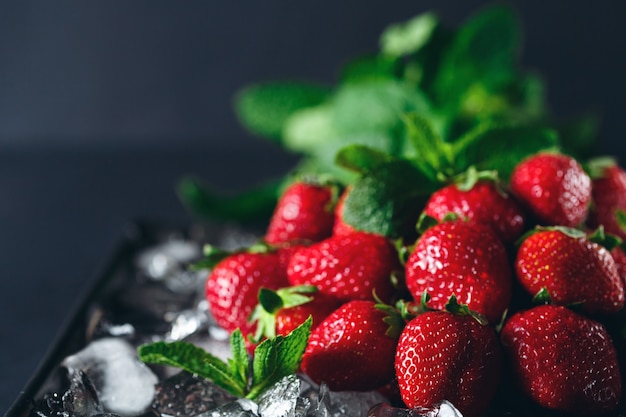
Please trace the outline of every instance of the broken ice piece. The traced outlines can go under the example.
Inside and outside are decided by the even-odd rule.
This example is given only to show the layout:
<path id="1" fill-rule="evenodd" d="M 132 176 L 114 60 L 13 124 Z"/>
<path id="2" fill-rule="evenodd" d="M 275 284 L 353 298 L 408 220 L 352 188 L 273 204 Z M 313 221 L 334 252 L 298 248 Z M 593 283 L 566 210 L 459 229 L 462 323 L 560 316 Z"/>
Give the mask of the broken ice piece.
<path id="1" fill-rule="evenodd" d="M 455 408 L 453 404 L 446 400 L 445 399 L 431 408 L 422 408 L 410 409 L 394 407 L 386 403 L 379 404 L 372 408 L 368 413 L 368 417 L 463 417 L 459 410 Z"/>
<path id="2" fill-rule="evenodd" d="M 139 361 L 134 347 L 123 339 L 113 338 L 106 338 L 93 341 L 85 348 L 79 352 L 66 358 L 62 363 L 72 375 L 81 371 L 87 374 L 96 389 L 99 399 L 105 410 L 127 416 L 135 416 L 141 414 L 151 405 L 155 395 L 155 386 L 158 381 L 156 375 L 143 363 Z"/>
<path id="3" fill-rule="evenodd" d="M 139 254 L 136 260 L 136 264 L 139 270 L 146 276 L 155 281 L 161 281 L 167 288 L 176 293 L 185 294 L 190 294 L 196 292 L 206 277 L 206 271 L 195 271 L 188 268 L 190 263 L 200 258 L 202 254 L 200 246 L 195 242 L 179 239 L 173 239 L 161 244 L 148 249 Z"/>
<path id="4" fill-rule="evenodd" d="M 306 415 L 309 417 L 360 417 L 368 415 L 369 410 L 376 405 L 388 401 L 383 395 L 375 391 L 360 392 L 352 391 L 330 391 L 325 384 L 321 384 L 317 389 L 313 384 L 310 389 L 305 391 L 302 395 L 311 400 L 311 411 Z"/>
<path id="5" fill-rule="evenodd" d="M 91 381 L 81 369 L 70 374 L 71 379 L 69 388 L 62 397 L 63 409 L 68 412 L 74 417 L 90 417 L 96 414 L 103 413 L 103 408 L 100 402 L 96 391 Z"/>
<path id="6" fill-rule="evenodd" d="M 193 309 L 189 309 L 178 312 L 170 312 L 165 314 L 165 320 L 171 323 L 171 328 L 165 336 L 165 340 L 169 342 L 182 340 L 194 334 L 203 330 L 208 329 L 211 320 L 208 311 L 208 302 L 203 298 Z"/>
<path id="7" fill-rule="evenodd" d="M 183 371 L 173 376 L 166 379 L 157 386 L 156 400 L 154 406 L 160 413 L 178 417 L 189 416 L 193 416 L 219 407 L 227 403 L 235 400 L 235 398 L 224 390 L 208 380 Z"/>
<path id="8" fill-rule="evenodd" d="M 306 398 L 300 396 L 301 390 L 301 380 L 295 375 L 290 375 L 283 378 L 260 396 L 257 401 L 259 407 L 258 412 L 261 417 L 305 417 L 310 405 L 310 401 Z"/>
<path id="9" fill-rule="evenodd" d="M 258 405 L 251 400 L 243 398 L 233 401 L 222 406 L 204 413 L 200 414 L 194 417 L 258 417 Z"/>

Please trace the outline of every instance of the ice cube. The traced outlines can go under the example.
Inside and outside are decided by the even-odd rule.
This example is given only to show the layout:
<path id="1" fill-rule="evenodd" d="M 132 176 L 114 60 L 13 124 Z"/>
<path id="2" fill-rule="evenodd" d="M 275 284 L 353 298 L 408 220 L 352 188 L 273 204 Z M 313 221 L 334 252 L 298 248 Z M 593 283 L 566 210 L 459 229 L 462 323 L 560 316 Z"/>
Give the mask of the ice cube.
<path id="1" fill-rule="evenodd" d="M 310 417 L 361 417 L 366 416 L 369 410 L 376 405 L 388 401 L 383 395 L 375 391 L 360 392 L 352 391 L 330 391 L 326 385 L 322 384 L 318 387 L 311 383 L 311 388 L 303 392 L 303 396 L 307 398 L 311 401 L 311 409 L 307 416 Z"/>
<path id="2" fill-rule="evenodd" d="M 127 416 L 136 416 L 145 411 L 151 404 L 155 395 L 155 386 L 158 381 L 156 375 L 143 363 L 138 360 L 135 347 L 121 338 L 104 338 L 93 341 L 79 352 L 66 358 L 63 363 L 71 375 L 81 371 L 87 374 L 96 389 L 100 401 L 106 411 L 121 414 Z"/>
<path id="3" fill-rule="evenodd" d="M 62 397 L 63 409 L 68 412 L 73 417 L 92 417 L 93 415 L 103 413 L 103 408 L 100 402 L 96 391 L 91 381 L 82 370 L 78 370 L 70 375 L 70 387 Z"/>
<path id="4" fill-rule="evenodd" d="M 165 341 L 177 341 L 182 340 L 200 331 L 207 330 L 210 323 L 210 318 L 208 310 L 208 303 L 203 297 L 197 304 L 195 308 L 189 309 L 174 313 L 175 312 L 167 313 L 165 316 L 166 321 L 171 322 L 171 328 L 165 336 Z"/>
<path id="5" fill-rule="evenodd" d="M 154 406 L 160 413 L 178 417 L 194 416 L 219 407 L 227 403 L 236 400 L 233 396 L 221 388 L 206 379 L 195 376 L 187 372 L 179 372 L 179 373 L 161 382 L 157 387 L 156 399 Z"/>
<path id="6" fill-rule="evenodd" d="M 306 398 L 300 396 L 302 385 L 301 380 L 295 375 L 291 375 L 283 378 L 262 394 L 257 400 L 259 408 L 258 411 L 261 417 L 305 417 L 310 405 L 310 401 Z"/>
<path id="7" fill-rule="evenodd" d="M 258 412 L 258 405 L 251 400 L 243 398 L 224 405 L 215 409 L 209 411 L 205 413 L 199 414 L 194 417 L 259 417 Z"/>

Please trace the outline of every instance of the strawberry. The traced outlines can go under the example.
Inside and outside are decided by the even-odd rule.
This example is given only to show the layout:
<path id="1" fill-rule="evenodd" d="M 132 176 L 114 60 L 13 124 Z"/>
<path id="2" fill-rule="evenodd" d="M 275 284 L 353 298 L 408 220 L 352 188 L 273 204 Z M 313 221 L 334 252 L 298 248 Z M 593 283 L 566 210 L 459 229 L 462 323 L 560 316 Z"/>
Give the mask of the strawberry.
<path id="1" fill-rule="evenodd" d="M 471 223 L 458 220 L 440 223 L 426 230 L 419 238 L 406 263 L 406 286 L 413 297 L 418 301 L 425 291 L 430 295 L 429 307 L 442 310 L 451 295 L 455 295 L 460 303 L 468 304 L 469 308 L 484 315 L 492 323 L 498 322 L 509 305 L 511 297 L 512 277 L 506 250 L 503 244 L 489 227 L 476 223 Z"/>
<path id="2" fill-rule="evenodd" d="M 493 399 L 500 378 L 501 368 L 501 351 L 496 333 L 492 327 L 481 324 L 469 315 L 458 315 L 443 311 L 429 311 L 417 316 L 408 323 L 402 332 L 397 345 L 395 361 L 396 374 L 402 398 L 408 408 L 422 407 L 430 409 L 443 400 L 448 400 L 458 408 L 464 417 L 477 417 L 483 415 Z"/>
<path id="3" fill-rule="evenodd" d="M 396 249 L 385 237 L 363 232 L 356 232 L 343 236 L 334 236 L 323 241 L 297 250 L 292 256 L 287 269 L 288 278 L 291 285 L 309 285 L 316 286 L 320 292 L 337 298 L 343 301 L 356 300 L 372 300 L 374 291 L 383 301 L 388 301 L 393 294 L 394 290 L 391 279 L 393 273 L 401 268 L 399 262 Z"/>
<path id="4" fill-rule="evenodd" d="M 535 215 L 542 224 L 574 227 L 583 222 L 587 216 L 591 199 L 591 179 L 576 160 L 566 155 L 550 153 L 540 153 L 529 157 L 522 161 L 515 167 L 511 176 L 510 185 L 512 193 Z"/>
<path id="5" fill-rule="evenodd" d="M 602 246 L 588 239 L 584 233 L 573 229 L 557 228 L 539 229 L 524 240 L 519 248 L 515 262 L 515 268 L 519 282 L 530 294 L 535 295 L 545 287 L 553 303 L 561 305 L 583 303 L 581 307 L 583 311 L 592 314 L 612 314 L 624 307 L 624 288 L 614 260 L 609 251 Z"/>
<path id="6" fill-rule="evenodd" d="M 298 327 L 310 317 L 312 318 L 312 329 L 316 326 L 341 305 L 340 301 L 333 297 L 318 292 L 316 287 L 308 286 L 297 286 L 273 290 L 266 288 L 261 288 L 259 292 L 259 303 L 250 319 L 257 321 L 257 329 L 254 339 L 259 340 L 264 337 L 273 339 L 277 334 L 285 336 Z"/>
<path id="7" fill-rule="evenodd" d="M 386 334 L 389 326 L 383 321 L 388 314 L 376 308 L 375 302 L 371 301 L 356 300 L 348 302 L 332 313 L 312 331 L 308 344 L 302 359 L 301 370 L 317 383 L 325 382 L 332 391 L 351 390 L 365 391 L 381 387 L 393 379 L 394 373 L 394 357 L 397 339 Z"/>
<path id="8" fill-rule="evenodd" d="M 492 228 L 501 239 L 506 242 L 513 242 L 524 230 L 525 215 L 519 204 L 510 196 L 499 190 L 496 182 L 488 180 L 477 181 L 469 190 L 462 189 L 456 184 L 449 185 L 433 193 L 425 205 L 424 213 L 440 221 L 450 213 L 454 213 L 463 218 L 486 225 Z"/>
<path id="9" fill-rule="evenodd" d="M 248 320 L 258 302 L 258 293 L 262 287 L 274 289 L 288 286 L 285 264 L 285 252 L 279 250 L 259 253 L 245 252 L 231 254 L 217 264 L 212 270 L 206 282 L 205 293 L 210 306 L 210 310 L 218 325 L 230 332 L 240 328 L 244 335 L 254 333 L 255 325 Z"/>
<path id="10" fill-rule="evenodd" d="M 601 175 L 593 179 L 592 186 L 593 203 L 589 217 L 589 224 L 592 228 L 596 228 L 602 225 L 607 232 L 626 239 L 626 231 L 620 226 L 617 215 L 617 211 L 626 211 L 626 171 L 616 164 L 610 164 L 601 170 Z"/>
<path id="11" fill-rule="evenodd" d="M 595 415 L 609 412 L 617 406 L 622 396 L 621 377 L 614 346 L 609 335 L 602 324 L 574 312 L 563 306 L 544 305 L 514 314 L 506 323 L 501 332 L 501 340 L 521 388 L 533 401 L 546 408 L 581 415 Z"/>
<path id="12" fill-rule="evenodd" d="M 275 244 L 293 241 L 319 241 L 331 235 L 334 221 L 334 210 L 336 191 L 336 187 L 331 185 L 321 185 L 300 181 L 290 185 L 280 197 L 269 223 L 265 238 L 266 243 Z"/>

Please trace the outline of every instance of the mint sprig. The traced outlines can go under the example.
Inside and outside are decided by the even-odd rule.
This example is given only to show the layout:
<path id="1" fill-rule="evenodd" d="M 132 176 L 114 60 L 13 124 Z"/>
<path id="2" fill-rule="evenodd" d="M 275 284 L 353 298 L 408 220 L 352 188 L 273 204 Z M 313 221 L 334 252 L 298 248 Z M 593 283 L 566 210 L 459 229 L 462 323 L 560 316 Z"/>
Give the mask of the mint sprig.
<path id="1" fill-rule="evenodd" d="M 309 317 L 306 321 L 286 336 L 277 336 L 271 339 L 266 339 L 255 348 L 251 364 L 246 348 L 244 338 L 240 330 L 234 331 L 231 335 L 230 340 L 232 357 L 225 362 L 201 348 L 185 341 L 171 342 L 157 342 L 143 345 L 138 348 L 139 359 L 147 363 L 176 367 L 210 380 L 230 393 L 239 397 L 254 399 L 285 376 L 293 374 L 298 370 L 302 356 L 307 345 L 313 319 Z"/>

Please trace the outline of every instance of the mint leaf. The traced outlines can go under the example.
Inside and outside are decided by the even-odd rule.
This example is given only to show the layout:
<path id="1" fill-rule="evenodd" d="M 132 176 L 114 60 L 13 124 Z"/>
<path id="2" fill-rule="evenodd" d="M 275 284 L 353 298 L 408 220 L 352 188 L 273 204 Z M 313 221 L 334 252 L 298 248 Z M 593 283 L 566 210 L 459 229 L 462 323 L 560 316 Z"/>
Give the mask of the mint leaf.
<path id="1" fill-rule="evenodd" d="M 312 319 L 310 316 L 305 322 L 285 337 L 277 336 L 271 339 L 267 339 L 260 343 L 255 350 L 252 368 L 252 383 L 250 391 L 245 397 L 253 399 L 273 384 L 277 382 L 285 376 L 295 373 L 299 368 L 301 359 L 307 345 L 312 323 Z"/>
<path id="2" fill-rule="evenodd" d="M 359 57 L 348 62 L 341 70 L 340 78 L 342 83 L 348 83 L 367 82 L 371 81 L 392 79 L 396 78 L 396 74 L 399 70 L 399 65 L 397 60 L 393 58 L 382 56 L 366 56 Z"/>
<path id="3" fill-rule="evenodd" d="M 255 348 L 252 366 L 252 375 L 250 375 L 250 362 L 242 332 L 238 329 L 232 333 L 230 338 L 232 357 L 227 363 L 196 346 L 187 342 L 157 342 L 143 345 L 138 348 L 139 359 L 147 363 L 176 367 L 210 380 L 234 395 L 253 399 L 282 378 L 294 373 L 298 370 L 302 356 L 307 345 L 313 319 L 309 317 L 306 321 L 286 336 L 277 336 L 271 339 L 267 339 Z"/>
<path id="4" fill-rule="evenodd" d="M 477 170 L 494 170 L 498 172 L 500 178 L 506 182 L 517 163 L 526 157 L 542 150 L 555 149 L 558 145 L 558 137 L 553 130 L 540 127 L 501 126 L 490 124 L 482 124 L 466 134 L 453 144 L 453 156 L 456 173 L 466 171 L 470 166 L 474 166 Z"/>
<path id="5" fill-rule="evenodd" d="M 438 184 L 433 181 L 407 160 L 399 159 L 383 164 L 359 178 L 354 184 L 344 203 L 344 220 L 357 229 L 379 234 L 390 237 L 399 237 L 406 233 L 413 228 L 428 196 L 438 188 Z"/>
<path id="6" fill-rule="evenodd" d="M 392 25 L 385 29 L 380 38 L 381 49 L 383 54 L 394 57 L 398 57 L 415 53 L 423 47 L 428 41 L 439 22 L 435 14 L 429 12 L 421 14 L 405 22 Z"/>
<path id="7" fill-rule="evenodd" d="M 288 117 L 296 111 L 300 109 L 315 106 L 323 102 L 328 96 L 328 89 L 313 84 L 298 82 L 268 82 L 250 86 L 240 91 L 235 98 L 235 109 L 241 123 L 254 133 L 264 137 L 278 141 L 281 140 L 283 127 Z"/>
<path id="8" fill-rule="evenodd" d="M 492 6 L 481 11 L 465 23 L 459 30 L 444 55 L 438 77 L 435 82 L 435 90 L 440 103 L 451 103 L 458 102 L 471 85 L 477 82 L 481 82 L 489 84 L 491 80 L 501 79 L 511 73 L 517 56 L 521 39 L 521 33 L 517 17 L 511 8 L 503 6 Z"/>
<path id="9" fill-rule="evenodd" d="M 315 152 L 320 147 L 324 147 L 326 143 L 331 143 L 339 134 L 332 124 L 332 106 L 325 104 L 323 105 L 302 109 L 295 112 L 286 120 L 283 132 L 284 141 L 284 145 L 287 149 L 298 152 Z"/>
<path id="10" fill-rule="evenodd" d="M 439 172 L 448 172 L 452 164 L 452 157 L 450 144 L 444 142 L 442 138 L 434 129 L 431 122 L 427 119 L 415 113 L 410 113 L 403 116 L 405 127 L 407 137 L 415 150 L 415 155 L 413 159 L 431 179 L 436 179 Z"/>
<path id="11" fill-rule="evenodd" d="M 356 144 L 352 144 L 341 149 L 336 156 L 335 161 L 338 165 L 350 170 L 360 173 L 365 173 L 370 171 L 382 164 L 391 160 L 390 155 L 376 149 L 364 145 Z"/>
<path id="12" fill-rule="evenodd" d="M 427 99 L 418 91 L 405 88 L 401 82 L 394 80 L 388 80 L 354 84 L 348 84 L 341 86 L 334 96 L 332 102 L 332 124 L 339 132 L 348 133 L 359 133 L 390 132 L 400 127 L 400 115 L 412 111 L 425 113 L 429 111 L 429 105 Z"/>
<path id="13" fill-rule="evenodd" d="M 232 394 L 238 396 L 242 396 L 246 394 L 245 385 L 241 386 L 241 380 L 238 375 L 233 375 L 230 367 L 221 360 L 198 347 L 188 342 L 174 342 L 170 343 L 162 342 L 157 342 L 147 345 L 143 345 L 138 348 L 138 353 L 139 357 L 143 362 L 176 367 L 205 378 L 209 379 Z"/>
<path id="14" fill-rule="evenodd" d="M 245 343 L 245 341 L 241 331 L 237 330 L 231 334 L 230 338 L 231 352 L 232 358 L 227 360 L 231 373 L 238 381 L 241 387 L 247 387 L 248 383 L 249 365 L 249 358 Z"/>
<path id="15" fill-rule="evenodd" d="M 248 225 L 266 221 L 272 214 L 282 187 L 282 181 L 272 181 L 236 195 L 222 195 L 194 178 L 182 178 L 177 186 L 178 197 L 191 213 L 203 219 L 236 221 Z"/>

